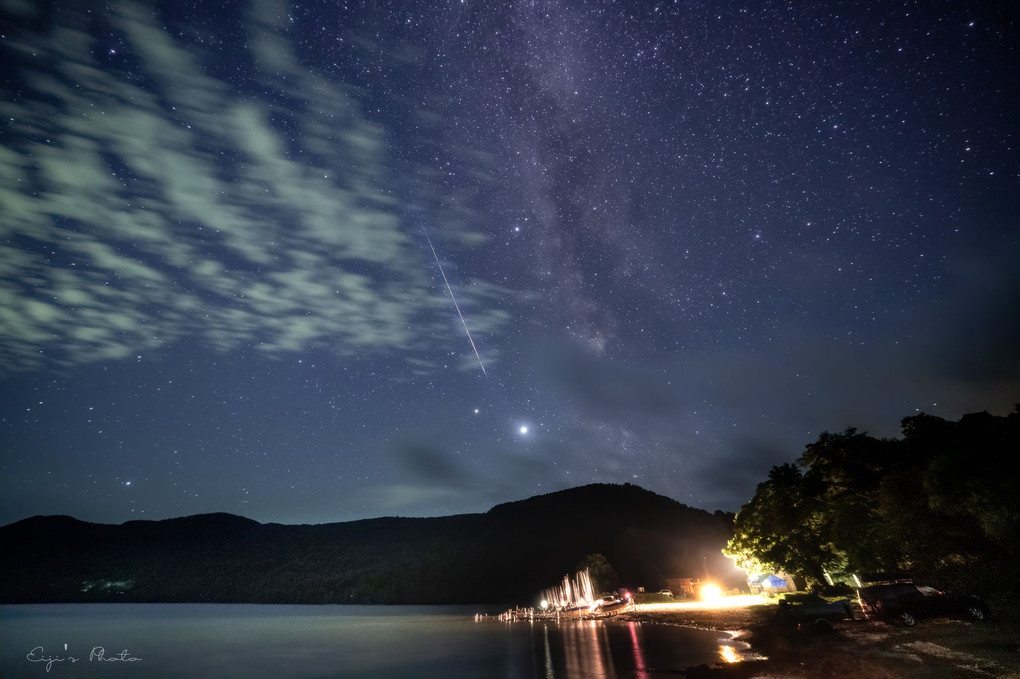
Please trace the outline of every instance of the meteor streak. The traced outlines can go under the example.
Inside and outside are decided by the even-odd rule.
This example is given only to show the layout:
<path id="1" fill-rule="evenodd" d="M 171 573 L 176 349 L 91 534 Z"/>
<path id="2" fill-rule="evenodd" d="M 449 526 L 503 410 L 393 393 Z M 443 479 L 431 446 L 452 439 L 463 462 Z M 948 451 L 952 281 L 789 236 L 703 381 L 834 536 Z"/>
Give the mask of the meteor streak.
<path id="1" fill-rule="evenodd" d="M 487 373 L 471 335 L 467 325 L 442 266 L 432 242 L 423 223 L 422 229 L 436 262 L 457 313 L 463 326 L 468 340 L 476 356 L 483 374 L 487 377 Z"/>

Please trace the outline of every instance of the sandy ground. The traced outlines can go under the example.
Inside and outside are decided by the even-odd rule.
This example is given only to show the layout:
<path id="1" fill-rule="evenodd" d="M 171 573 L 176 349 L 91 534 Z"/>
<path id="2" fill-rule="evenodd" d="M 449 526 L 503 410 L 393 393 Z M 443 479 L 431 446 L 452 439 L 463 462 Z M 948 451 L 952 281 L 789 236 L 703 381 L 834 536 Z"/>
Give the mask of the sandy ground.
<path id="1" fill-rule="evenodd" d="M 995 619 L 976 623 L 968 621 L 944 619 L 920 621 L 915 627 L 892 626 L 876 620 L 847 620 L 836 623 L 830 633 L 815 633 L 780 622 L 774 605 L 762 604 L 760 599 L 748 599 L 717 606 L 700 604 L 642 605 L 635 611 L 622 612 L 617 619 L 736 632 L 737 639 L 751 645 L 746 661 L 739 663 L 687 669 L 681 676 L 736 679 L 767 678 L 863 677 L 871 679 L 960 679 L 988 677 L 1020 679 L 1020 621 Z"/>

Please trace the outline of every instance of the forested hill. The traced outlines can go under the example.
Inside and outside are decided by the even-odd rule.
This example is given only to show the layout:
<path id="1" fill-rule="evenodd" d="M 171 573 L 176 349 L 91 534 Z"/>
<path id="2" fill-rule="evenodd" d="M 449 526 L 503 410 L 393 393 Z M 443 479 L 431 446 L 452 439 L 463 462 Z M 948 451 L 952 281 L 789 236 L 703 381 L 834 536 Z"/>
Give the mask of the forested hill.
<path id="1" fill-rule="evenodd" d="M 0 528 L 0 603 L 113 601 L 126 602 L 377 603 L 531 603 L 541 589 L 557 583 L 589 554 L 603 554 L 618 573 L 621 585 L 659 589 L 667 577 L 733 577 L 732 563 L 720 554 L 729 537 L 730 517 L 698 510 L 640 488 L 629 484 L 586 486 L 496 506 L 487 513 L 434 518 L 384 518 L 319 525 L 264 524 L 229 514 L 211 514 L 159 521 L 133 521 L 118 525 L 91 524 L 64 516 L 34 517 Z"/>

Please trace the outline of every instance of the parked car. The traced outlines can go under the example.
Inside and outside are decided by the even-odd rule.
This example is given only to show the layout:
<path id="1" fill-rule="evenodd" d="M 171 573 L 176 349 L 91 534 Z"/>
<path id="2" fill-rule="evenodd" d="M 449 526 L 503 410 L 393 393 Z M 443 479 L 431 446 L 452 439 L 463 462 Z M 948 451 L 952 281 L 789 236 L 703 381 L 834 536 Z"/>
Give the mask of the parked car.
<path id="1" fill-rule="evenodd" d="M 986 603 L 975 595 L 948 593 L 929 586 L 910 583 L 874 585 L 858 589 L 858 598 L 864 615 L 910 626 L 914 625 L 920 618 L 964 616 L 974 620 L 984 620 L 989 614 L 989 609 Z"/>
<path id="2" fill-rule="evenodd" d="M 667 589 L 663 589 L 658 592 L 658 594 L 665 596 L 672 597 L 672 593 L 671 590 Z"/>
<path id="3" fill-rule="evenodd" d="M 778 615 L 781 619 L 794 623 L 800 628 L 806 628 L 816 632 L 826 632 L 832 630 L 834 622 L 853 618 L 851 602 L 847 599 L 830 601 L 811 593 L 787 593 L 778 601 Z"/>

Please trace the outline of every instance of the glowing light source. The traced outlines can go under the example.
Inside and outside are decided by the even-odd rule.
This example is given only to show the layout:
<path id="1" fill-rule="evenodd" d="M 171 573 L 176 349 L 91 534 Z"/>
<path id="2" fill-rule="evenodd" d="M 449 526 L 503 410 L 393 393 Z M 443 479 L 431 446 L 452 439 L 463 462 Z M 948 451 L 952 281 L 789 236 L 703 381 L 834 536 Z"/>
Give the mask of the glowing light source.
<path id="1" fill-rule="evenodd" d="M 703 601 L 715 601 L 722 598 L 723 594 L 721 589 L 718 585 L 707 583 L 700 588 L 699 598 Z"/>

